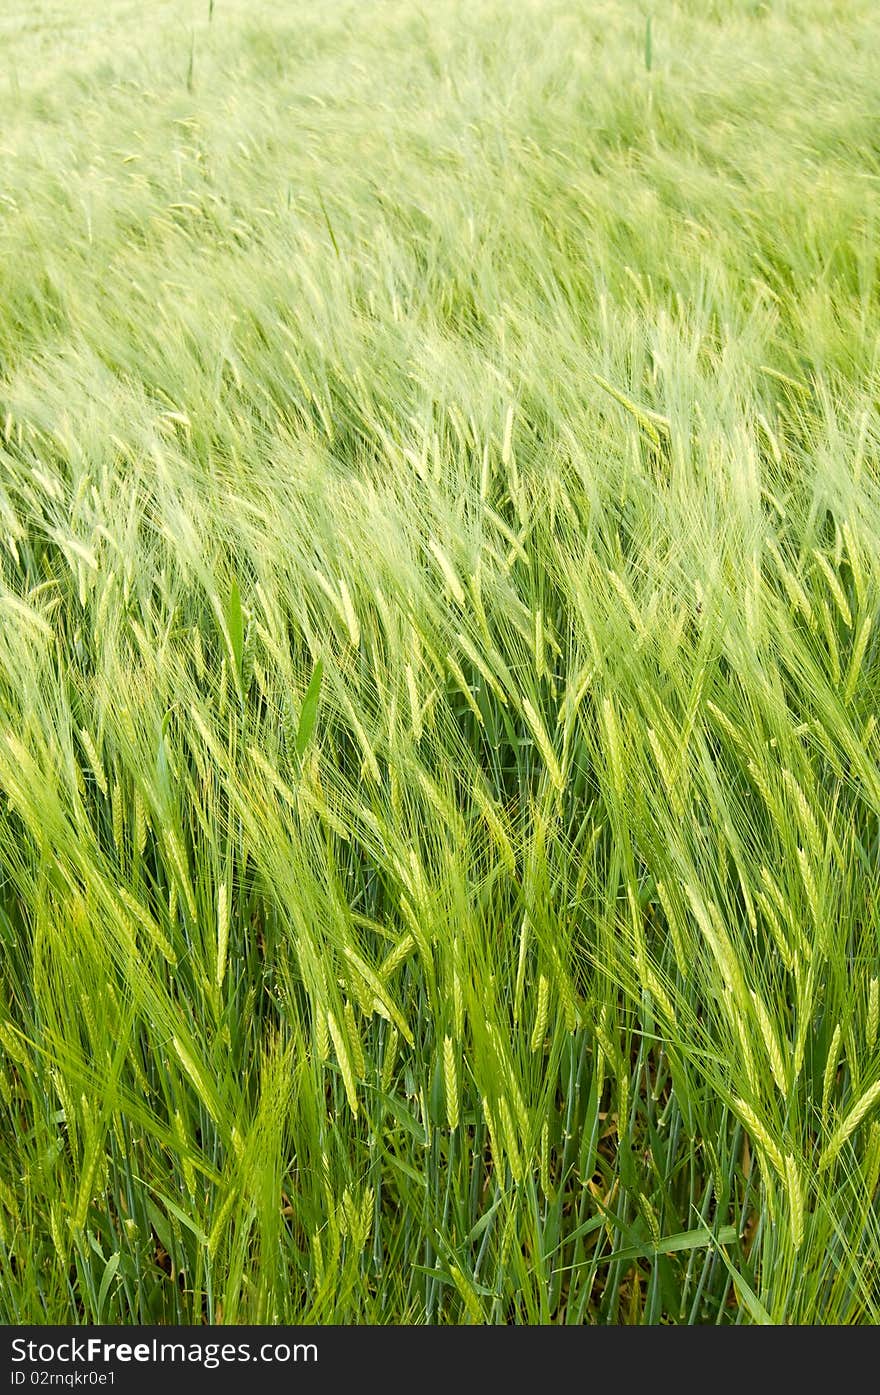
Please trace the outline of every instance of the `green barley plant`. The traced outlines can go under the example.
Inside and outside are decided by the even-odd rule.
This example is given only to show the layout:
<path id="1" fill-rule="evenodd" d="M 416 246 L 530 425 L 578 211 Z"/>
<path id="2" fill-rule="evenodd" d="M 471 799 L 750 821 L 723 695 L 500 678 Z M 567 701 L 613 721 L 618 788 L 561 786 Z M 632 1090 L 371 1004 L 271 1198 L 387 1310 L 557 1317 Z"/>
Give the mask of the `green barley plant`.
<path id="1" fill-rule="evenodd" d="M 42 1323 L 865 1323 L 880 1321 L 880 729 L 880 236 L 880 174 L 874 66 L 880 16 L 870 0 L 670 1 L 657 24 L 625 0 L 451 0 L 447 3 L 153 5 L 147 31 L 130 5 L 59 2 L 3 17 L 0 195 L 0 1321 Z"/>

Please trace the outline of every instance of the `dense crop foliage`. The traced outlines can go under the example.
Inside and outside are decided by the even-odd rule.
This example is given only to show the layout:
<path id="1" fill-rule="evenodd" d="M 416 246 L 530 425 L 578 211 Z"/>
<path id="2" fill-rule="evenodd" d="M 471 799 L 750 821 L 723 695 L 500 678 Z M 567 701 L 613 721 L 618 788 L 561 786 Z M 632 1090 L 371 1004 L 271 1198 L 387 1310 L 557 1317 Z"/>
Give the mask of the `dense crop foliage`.
<path id="1" fill-rule="evenodd" d="M 683 1322 L 880 1321 L 880 945 L 877 938 L 880 831 L 880 420 L 878 416 L 879 16 L 872 0 L 672 0 L 653 16 L 624 0 L 158 4 L 42 2 L 5 10 L 0 136 L 0 1316 L 4 1321 Z"/>

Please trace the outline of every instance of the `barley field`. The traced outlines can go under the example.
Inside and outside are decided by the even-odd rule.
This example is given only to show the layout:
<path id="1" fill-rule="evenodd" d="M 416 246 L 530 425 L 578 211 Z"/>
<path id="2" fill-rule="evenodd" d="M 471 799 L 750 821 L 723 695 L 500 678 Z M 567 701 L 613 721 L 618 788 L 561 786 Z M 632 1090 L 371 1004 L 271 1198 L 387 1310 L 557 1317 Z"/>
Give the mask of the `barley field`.
<path id="1" fill-rule="evenodd" d="M 5 0 L 0 18 L 0 1320 L 6 1323 L 631 1324 L 880 1322 L 880 318 L 880 14 L 872 0 L 671 0 L 651 13 L 635 0 L 275 1 Z"/>

